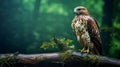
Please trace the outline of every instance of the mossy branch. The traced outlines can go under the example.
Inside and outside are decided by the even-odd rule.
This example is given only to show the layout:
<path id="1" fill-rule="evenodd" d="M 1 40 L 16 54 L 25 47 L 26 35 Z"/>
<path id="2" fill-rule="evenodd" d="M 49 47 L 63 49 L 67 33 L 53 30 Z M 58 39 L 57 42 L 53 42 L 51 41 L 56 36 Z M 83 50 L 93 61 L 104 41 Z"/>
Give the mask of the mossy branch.
<path id="1" fill-rule="evenodd" d="M 4 65 L 2 64 L 8 64 L 8 65 L 12 63 L 14 64 L 19 63 L 28 64 L 26 63 L 32 64 L 39 63 L 43 61 L 58 62 L 62 62 L 66 63 L 63 61 L 67 61 L 82 62 L 80 61 L 84 62 L 88 62 L 92 64 L 95 63 L 103 66 L 106 65 L 110 65 L 114 66 L 112 65 L 120 67 L 120 60 L 115 59 L 106 57 L 105 56 L 91 55 L 86 53 L 76 52 L 70 51 L 68 51 L 64 53 L 51 53 L 37 54 L 16 54 L 18 55 L 12 54 L 0 54 L 0 64 Z"/>

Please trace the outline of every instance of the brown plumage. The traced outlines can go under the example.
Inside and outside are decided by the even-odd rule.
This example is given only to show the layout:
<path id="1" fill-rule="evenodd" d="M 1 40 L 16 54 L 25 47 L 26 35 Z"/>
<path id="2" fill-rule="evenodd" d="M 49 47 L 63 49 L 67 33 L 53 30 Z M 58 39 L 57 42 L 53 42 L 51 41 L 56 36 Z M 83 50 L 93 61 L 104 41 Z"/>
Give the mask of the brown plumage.
<path id="1" fill-rule="evenodd" d="M 81 52 L 88 52 L 86 53 L 101 55 L 102 53 L 102 45 L 100 37 L 99 28 L 99 27 L 95 19 L 90 16 L 86 8 L 82 6 L 79 6 L 74 9 L 75 16 L 73 20 L 71 26 L 72 24 L 72 29 L 73 29 L 76 35 L 78 42 L 83 46 L 83 50 L 82 48 Z"/>

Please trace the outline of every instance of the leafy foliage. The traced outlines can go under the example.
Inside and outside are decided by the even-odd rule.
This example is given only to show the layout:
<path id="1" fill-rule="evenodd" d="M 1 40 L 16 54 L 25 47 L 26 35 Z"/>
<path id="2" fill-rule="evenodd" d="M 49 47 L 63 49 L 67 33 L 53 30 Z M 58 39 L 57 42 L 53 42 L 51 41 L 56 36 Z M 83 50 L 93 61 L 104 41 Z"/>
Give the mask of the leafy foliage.
<path id="1" fill-rule="evenodd" d="M 70 49 L 75 49 L 75 46 L 72 44 L 73 40 L 62 38 L 57 39 L 55 37 L 51 38 L 49 42 L 43 42 L 41 46 L 39 47 L 42 48 L 45 50 L 49 50 L 50 48 L 55 49 L 55 48 L 61 50 L 59 51 L 64 51 Z"/>

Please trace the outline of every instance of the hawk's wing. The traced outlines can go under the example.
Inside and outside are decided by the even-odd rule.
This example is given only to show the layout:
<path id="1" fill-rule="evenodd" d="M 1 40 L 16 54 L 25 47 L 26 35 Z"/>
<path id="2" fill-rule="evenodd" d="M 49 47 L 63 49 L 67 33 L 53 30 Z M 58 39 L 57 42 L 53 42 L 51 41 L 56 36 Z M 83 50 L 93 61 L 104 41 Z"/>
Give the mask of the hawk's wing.
<path id="1" fill-rule="evenodd" d="M 97 53 L 99 52 L 99 54 L 102 54 L 102 45 L 100 37 L 99 28 L 98 24 L 97 24 L 96 20 L 91 17 L 91 19 L 90 17 L 87 21 L 87 28 L 91 41 L 94 45 L 94 52 Z"/>

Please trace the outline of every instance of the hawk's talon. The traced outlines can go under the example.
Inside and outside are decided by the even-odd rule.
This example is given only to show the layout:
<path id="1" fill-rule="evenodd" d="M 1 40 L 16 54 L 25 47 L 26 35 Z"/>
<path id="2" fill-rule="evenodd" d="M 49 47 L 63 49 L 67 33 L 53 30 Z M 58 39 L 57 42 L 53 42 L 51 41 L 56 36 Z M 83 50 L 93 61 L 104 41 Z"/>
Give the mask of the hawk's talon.
<path id="1" fill-rule="evenodd" d="M 85 53 L 89 53 L 90 52 L 89 47 L 86 51 L 84 47 L 81 51 L 80 49 L 80 52 Z"/>
<path id="2" fill-rule="evenodd" d="M 80 49 L 80 52 L 84 52 L 85 50 L 85 49 L 84 47 L 81 51 Z"/>
<path id="3" fill-rule="evenodd" d="M 86 51 L 86 53 L 89 53 L 90 52 L 88 48 Z"/>

